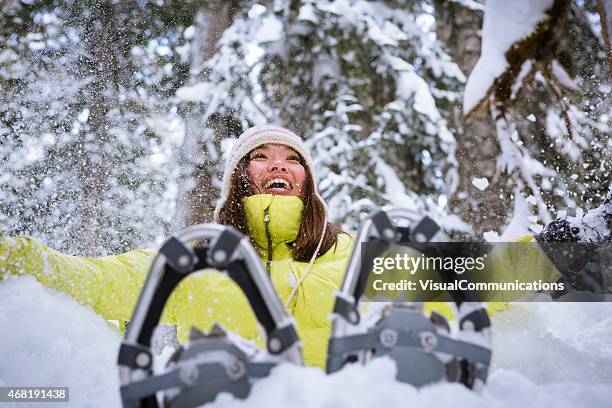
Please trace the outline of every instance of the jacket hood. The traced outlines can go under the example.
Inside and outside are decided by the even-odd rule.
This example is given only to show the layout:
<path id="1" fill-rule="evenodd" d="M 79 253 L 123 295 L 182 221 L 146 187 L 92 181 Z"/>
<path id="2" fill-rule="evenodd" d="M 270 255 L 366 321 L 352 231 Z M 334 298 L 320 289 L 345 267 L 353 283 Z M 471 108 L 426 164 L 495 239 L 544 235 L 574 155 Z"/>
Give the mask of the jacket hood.
<path id="1" fill-rule="evenodd" d="M 268 233 L 274 249 L 281 244 L 289 244 L 293 242 L 297 239 L 300 228 L 304 205 L 301 199 L 296 196 L 286 196 L 266 194 L 258 194 L 243 198 L 243 203 L 246 221 L 249 234 L 254 242 L 263 250 L 267 250 L 268 244 Z"/>

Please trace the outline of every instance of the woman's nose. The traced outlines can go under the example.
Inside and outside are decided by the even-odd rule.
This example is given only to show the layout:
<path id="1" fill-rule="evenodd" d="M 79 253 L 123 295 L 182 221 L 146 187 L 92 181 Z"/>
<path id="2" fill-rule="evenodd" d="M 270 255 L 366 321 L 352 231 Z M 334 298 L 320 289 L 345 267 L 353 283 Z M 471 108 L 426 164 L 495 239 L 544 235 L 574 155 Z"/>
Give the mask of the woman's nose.
<path id="1" fill-rule="evenodd" d="M 270 167 L 269 166 L 270 171 L 281 171 L 286 172 L 288 168 L 286 164 L 283 160 L 276 160 L 271 162 Z"/>

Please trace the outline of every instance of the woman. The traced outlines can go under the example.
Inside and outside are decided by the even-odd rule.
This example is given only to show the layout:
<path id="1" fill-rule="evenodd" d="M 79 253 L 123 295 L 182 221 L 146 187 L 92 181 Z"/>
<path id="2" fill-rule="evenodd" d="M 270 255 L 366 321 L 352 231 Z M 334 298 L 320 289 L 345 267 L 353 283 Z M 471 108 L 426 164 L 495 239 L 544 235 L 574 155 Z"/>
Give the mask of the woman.
<path id="1" fill-rule="evenodd" d="M 296 321 L 303 344 L 305 364 L 324 367 L 330 330 L 329 316 L 334 302 L 333 292 L 340 286 L 353 245 L 352 238 L 327 221 L 325 204 L 317 192 L 312 161 L 300 138 L 289 130 L 273 126 L 251 128 L 242 134 L 234 146 L 224 175 L 221 196 L 215 210 L 215 221 L 232 226 L 249 236 L 262 257 L 279 297 Z M 119 255 L 95 259 L 68 256 L 52 250 L 32 238 L 24 237 L 10 238 L 0 235 L 0 276 L 8 274 L 31 274 L 45 285 L 63 291 L 81 303 L 90 306 L 107 320 L 128 321 L 156 250 L 138 250 Z M 170 298 L 162 317 L 162 323 L 177 325 L 179 337 L 184 340 L 192 325 L 206 331 L 216 322 L 248 339 L 261 341 L 255 318 L 242 292 L 230 279 L 220 274 L 203 273 L 194 275 L 183 281 Z M 508 253 L 501 264 L 505 266 L 499 275 L 520 279 L 556 281 L 560 276 L 550 263 L 539 262 L 541 256 L 537 250 L 527 253 Z"/>
<path id="2" fill-rule="evenodd" d="M 330 327 L 328 318 L 333 306 L 333 293 L 340 285 L 352 248 L 352 238 L 327 221 L 326 206 L 317 191 L 311 158 L 297 135 L 280 127 L 264 126 L 250 129 L 242 134 L 234 146 L 224 175 L 221 196 L 215 211 L 215 221 L 232 226 L 249 236 L 264 260 L 279 297 L 296 321 L 303 344 L 305 364 L 324 367 Z M 63 291 L 82 304 L 90 306 L 107 320 L 129 321 L 155 250 L 138 250 L 119 255 L 100 258 L 81 258 L 64 255 L 29 237 L 12 238 L 0 236 L 0 276 L 27 274 L 35 276 L 44 285 Z M 162 323 L 177 325 L 180 339 L 185 339 L 191 326 L 196 326 L 206 331 L 216 322 L 248 339 L 261 341 L 254 316 L 243 293 L 230 279 L 220 274 L 201 273 L 184 280 L 171 297 L 162 315 Z"/>
<path id="3" fill-rule="evenodd" d="M 215 222 L 231 225 L 250 238 L 264 260 L 280 299 L 297 321 L 299 334 L 304 343 L 304 359 L 306 364 L 324 366 L 330 326 L 328 318 L 333 306 L 333 293 L 341 283 L 352 248 L 351 236 L 342 233 L 337 226 L 327 221 L 326 207 L 317 190 L 312 161 L 300 138 L 289 130 L 273 126 L 264 126 L 250 129 L 241 135 L 233 148 L 224 174 L 221 195 L 215 210 Z"/>

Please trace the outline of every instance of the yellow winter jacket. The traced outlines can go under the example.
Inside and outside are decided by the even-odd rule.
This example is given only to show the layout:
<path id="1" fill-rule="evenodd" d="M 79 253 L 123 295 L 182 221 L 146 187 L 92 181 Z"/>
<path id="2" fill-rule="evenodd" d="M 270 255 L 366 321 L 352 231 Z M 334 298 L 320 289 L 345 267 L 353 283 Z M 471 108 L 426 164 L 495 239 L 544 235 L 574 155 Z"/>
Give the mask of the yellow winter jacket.
<path id="1" fill-rule="evenodd" d="M 29 237 L 9 237 L 2 235 L 0 230 L 0 282 L 4 275 L 30 274 L 46 286 L 62 291 L 80 303 L 91 307 L 107 320 L 129 321 L 145 278 L 156 250 L 136 250 L 124 254 L 99 258 L 81 258 L 62 254 Z M 211 271 L 203 271 L 186 278 L 170 297 L 162 316 L 162 324 L 176 324 L 180 340 L 185 340 L 192 325 L 206 332 L 216 322 L 246 338 L 263 344 L 256 320 L 244 295 L 231 279 Z M 302 341 L 305 364 L 324 368 L 330 331 L 329 315 L 332 311 L 334 299 L 333 294 L 340 287 L 354 242 L 350 235 L 340 233 L 336 244 L 323 255 L 316 259 L 310 272 L 300 285 L 287 309 L 295 318 Z M 268 259 L 268 233 L 271 239 L 272 251 L 270 270 L 272 282 L 283 304 L 285 304 L 293 288 L 307 270 L 308 263 L 295 261 L 291 258 L 292 246 L 299 229 L 303 204 L 297 197 L 257 195 L 245 199 L 245 211 L 250 234 L 264 260 Z M 550 263 L 542 262 L 537 250 L 518 253 L 507 252 L 502 256 L 504 265 L 516 265 L 503 271 L 515 277 L 526 273 L 531 277 L 549 281 L 557 280 L 559 276 Z M 428 304 L 427 310 L 435 310 L 448 316 L 448 309 L 445 303 Z M 489 311 L 504 309 L 504 303 L 488 303 Z M 268 231 L 264 222 L 264 211 L 267 207 L 269 215 Z"/>
<path id="2" fill-rule="evenodd" d="M 81 258 L 62 254 L 29 237 L 12 238 L 2 235 L 0 239 L 0 276 L 30 274 L 44 285 L 66 293 L 80 303 L 91 307 L 107 320 L 129 321 L 156 250 L 136 250 L 124 254 L 99 258 Z M 162 324 L 176 324 L 180 340 L 185 340 L 192 325 L 207 332 L 216 321 L 226 328 L 263 345 L 256 321 L 245 296 L 231 279 L 213 271 L 203 271 L 186 278 L 172 294 L 162 316 Z M 324 367 L 330 330 L 329 315 L 333 307 L 333 294 L 340 286 L 353 244 L 351 236 L 340 233 L 336 244 L 323 255 L 316 259 L 311 270 L 296 292 L 288 308 L 297 323 L 299 336 L 303 342 L 304 364 Z M 258 195 L 245 199 L 246 216 L 251 235 L 263 259 L 267 260 L 268 245 L 264 223 L 264 209 L 269 208 L 269 230 L 272 241 L 272 259 L 270 270 L 272 281 L 284 305 L 294 286 L 306 271 L 308 263 L 291 260 L 292 242 L 296 239 L 300 224 L 303 205 L 298 197 Z"/>

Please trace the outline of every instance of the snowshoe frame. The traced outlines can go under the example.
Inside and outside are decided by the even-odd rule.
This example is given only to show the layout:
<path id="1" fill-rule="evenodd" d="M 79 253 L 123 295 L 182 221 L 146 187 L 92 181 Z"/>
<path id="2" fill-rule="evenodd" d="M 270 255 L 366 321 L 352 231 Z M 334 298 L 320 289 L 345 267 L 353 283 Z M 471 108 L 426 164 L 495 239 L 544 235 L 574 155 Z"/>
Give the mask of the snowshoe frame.
<path id="1" fill-rule="evenodd" d="M 275 364 L 268 362 L 251 362 L 235 349 L 219 350 L 194 360 L 193 364 L 178 366 L 160 375 L 153 374 L 151 343 L 153 331 L 159 323 L 163 309 L 171 294 L 181 281 L 192 273 L 204 269 L 214 269 L 232 278 L 244 293 L 250 304 L 259 323 L 265 331 L 267 351 L 278 359 L 302 365 L 301 347 L 293 319 L 288 316 L 277 295 L 258 255 L 247 238 L 229 226 L 205 224 L 189 227 L 179 232 L 165 242 L 153 262 L 119 351 L 118 359 L 122 401 L 125 407 L 154 408 L 160 407 L 155 392 L 171 389 L 189 391 L 196 387 L 205 387 L 206 380 L 217 385 L 217 389 L 203 401 L 201 396 L 182 401 L 181 406 L 199 405 L 213 398 L 217 392 L 228 391 L 239 397 L 247 396 L 251 383 L 244 378 L 256 378 L 266 376 Z M 192 248 L 188 242 L 205 240 L 207 244 Z"/>
<path id="2" fill-rule="evenodd" d="M 395 207 L 385 207 L 375 211 L 362 222 L 357 239 L 341 289 L 335 295 L 335 305 L 330 318 L 332 322 L 332 334 L 329 344 L 327 366 L 327 373 L 336 372 L 349 362 L 364 361 L 374 352 L 377 356 L 398 354 L 395 348 L 404 347 L 403 355 L 423 361 L 419 372 L 403 372 L 400 366 L 397 379 L 417 385 L 425 385 L 435 376 L 462 383 L 471 388 L 485 383 L 491 358 L 491 323 L 485 308 L 481 303 L 471 301 L 469 293 L 456 292 L 450 293 L 454 302 L 452 306 L 461 335 L 456 339 L 444 334 L 445 331 L 450 335 L 450 327 L 441 315 L 435 314 L 426 322 L 422 320 L 422 304 L 413 304 L 409 307 L 412 311 L 401 309 L 395 313 L 403 314 L 404 323 L 411 323 L 403 328 L 396 323 L 389 328 L 390 317 L 383 319 L 365 333 L 355 334 L 351 327 L 359 324 L 360 318 L 358 307 L 367 280 L 371 273 L 374 258 L 382 254 L 374 252 L 362 254 L 361 243 L 379 241 L 417 247 L 419 243 L 432 242 L 450 242 L 451 240 L 431 218 L 403 208 Z M 423 353 L 436 356 L 444 361 L 444 367 L 428 370 L 426 360 L 413 350 L 419 350 Z M 393 224 L 390 218 L 400 218 L 410 221 L 410 227 L 401 227 Z M 454 279 L 452 271 L 441 270 L 440 274 L 445 282 Z M 446 330 L 439 330 L 446 323 Z"/>

